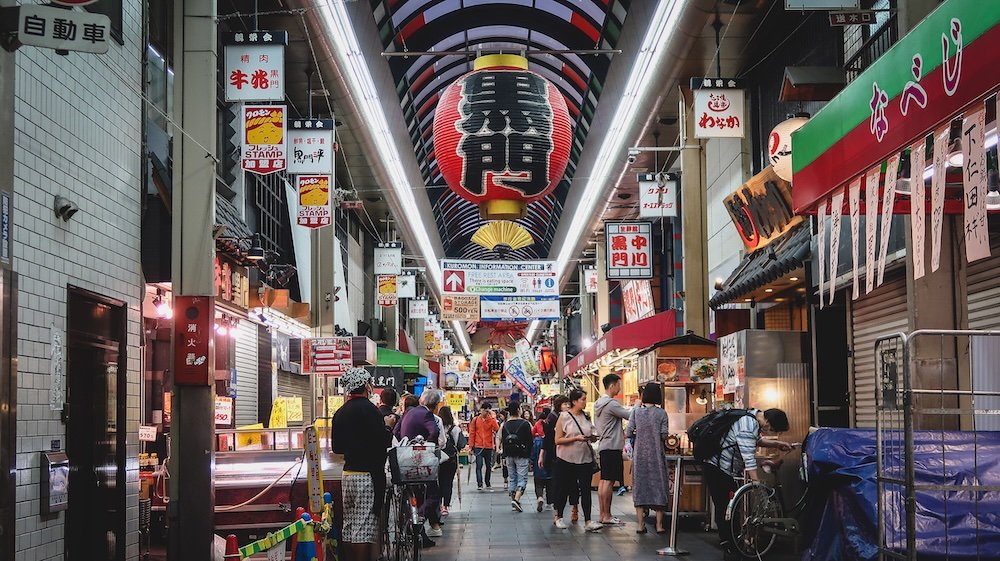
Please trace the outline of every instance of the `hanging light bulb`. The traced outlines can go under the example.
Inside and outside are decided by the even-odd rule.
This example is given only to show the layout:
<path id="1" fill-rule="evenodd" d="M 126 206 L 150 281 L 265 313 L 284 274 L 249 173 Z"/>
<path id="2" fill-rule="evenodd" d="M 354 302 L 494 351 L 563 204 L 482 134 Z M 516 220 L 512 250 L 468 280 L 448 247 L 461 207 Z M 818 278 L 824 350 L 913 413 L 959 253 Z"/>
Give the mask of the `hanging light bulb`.
<path id="1" fill-rule="evenodd" d="M 239 320 L 235 318 L 229 318 L 229 333 L 230 337 L 236 338 L 238 335 L 238 330 Z"/>
<path id="2" fill-rule="evenodd" d="M 228 335 L 229 331 L 225 324 L 227 323 L 224 317 L 221 322 L 217 323 L 215 327 L 216 333 L 221 336 L 224 336 Z"/>
<path id="3" fill-rule="evenodd" d="M 707 391 L 703 389 L 700 394 L 695 400 L 697 404 L 703 406 L 708 404 L 708 396 Z"/>
<path id="4" fill-rule="evenodd" d="M 164 294 L 162 289 L 157 288 L 156 295 L 152 302 L 155 308 L 157 315 L 161 318 L 168 319 L 172 317 L 172 309 L 167 299 Z"/>

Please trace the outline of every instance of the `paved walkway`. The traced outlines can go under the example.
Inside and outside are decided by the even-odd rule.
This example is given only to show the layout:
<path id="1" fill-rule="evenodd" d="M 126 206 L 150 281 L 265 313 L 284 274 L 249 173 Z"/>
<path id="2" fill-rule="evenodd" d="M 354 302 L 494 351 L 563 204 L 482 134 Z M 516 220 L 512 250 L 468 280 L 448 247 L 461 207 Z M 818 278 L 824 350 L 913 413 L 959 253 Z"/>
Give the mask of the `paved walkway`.
<path id="1" fill-rule="evenodd" d="M 565 531 L 554 528 L 552 510 L 536 513 L 533 489 L 530 484 L 523 502 L 525 513 L 512 512 L 508 495 L 499 485 L 503 481 L 499 469 L 493 473 L 494 487 L 489 491 L 476 491 L 474 473 L 470 484 L 466 483 L 469 467 L 465 467 L 458 473 L 462 480 L 462 502 L 458 500 L 457 487 L 450 515 L 445 521 L 444 537 L 435 538 L 437 546 L 422 551 L 421 561 L 468 561 L 472 560 L 523 561 L 553 561 L 557 559 L 580 561 L 611 561 L 622 559 L 651 561 L 669 559 L 656 555 L 656 550 L 667 545 L 667 535 L 656 535 L 654 523 L 647 523 L 648 534 L 636 535 L 635 517 L 630 494 L 614 497 L 613 512 L 627 523 L 621 527 L 605 527 L 600 533 L 588 533 L 583 530 L 583 519 Z M 678 547 L 692 552 L 680 558 L 692 561 L 722 560 L 721 550 L 716 546 L 717 534 L 693 530 L 699 525 L 687 523 L 692 529 L 678 534 Z M 593 519 L 597 518 L 596 492 L 594 492 Z M 570 512 L 567 506 L 566 516 L 568 521 Z"/>

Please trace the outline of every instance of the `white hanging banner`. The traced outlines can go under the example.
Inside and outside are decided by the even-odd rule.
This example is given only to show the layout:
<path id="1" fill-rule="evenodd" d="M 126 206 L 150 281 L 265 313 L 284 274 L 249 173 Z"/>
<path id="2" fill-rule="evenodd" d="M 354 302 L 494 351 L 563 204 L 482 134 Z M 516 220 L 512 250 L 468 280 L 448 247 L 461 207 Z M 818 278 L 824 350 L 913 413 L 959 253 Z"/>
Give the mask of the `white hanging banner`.
<path id="1" fill-rule="evenodd" d="M 865 180 L 865 248 L 866 252 L 865 267 L 865 294 L 870 293 L 874 288 L 875 284 L 877 232 L 878 222 L 879 178 L 881 166 L 878 165 L 867 173 Z"/>
<path id="2" fill-rule="evenodd" d="M 584 269 L 585 288 L 585 292 L 589 294 L 590 293 L 598 293 L 598 275 L 596 269 Z"/>
<path id="3" fill-rule="evenodd" d="M 987 183 L 986 151 L 984 144 L 985 109 L 983 108 L 966 118 L 963 124 L 962 135 L 963 161 L 963 180 L 965 195 L 964 225 L 966 254 L 968 263 L 991 256 L 987 218 L 986 196 L 988 188 Z"/>
<path id="4" fill-rule="evenodd" d="M 931 188 L 931 219 L 932 239 L 931 272 L 937 271 L 940 267 L 940 258 L 942 241 L 943 215 L 945 195 L 946 172 L 949 154 L 950 125 L 946 125 L 935 131 L 933 161 L 934 165 Z"/>
<path id="5" fill-rule="evenodd" d="M 824 199 L 820 203 L 817 215 L 818 255 L 819 259 L 818 266 L 818 283 L 819 301 L 820 309 L 823 309 L 825 300 L 825 281 L 826 259 L 826 222 L 828 201 Z"/>
<path id="6" fill-rule="evenodd" d="M 412 299 L 408 301 L 409 315 L 409 319 L 428 319 L 428 309 L 429 307 L 428 300 L 424 299 Z"/>
<path id="7" fill-rule="evenodd" d="M 225 98 L 227 102 L 269 101 L 280 102 L 284 100 L 284 48 L 287 43 L 287 31 L 256 31 L 246 32 L 222 33 L 221 41 L 224 46 L 225 78 Z"/>
<path id="8" fill-rule="evenodd" d="M 899 164 L 901 159 L 899 153 L 889 159 L 887 166 L 881 218 L 878 263 L 877 286 L 882 286 L 884 279 L 884 274 L 893 215 L 893 211 Z"/>
<path id="9" fill-rule="evenodd" d="M 389 242 L 387 243 L 378 243 L 374 250 L 374 275 L 400 275 L 402 271 L 402 245 L 398 242 Z"/>
<path id="10" fill-rule="evenodd" d="M 397 276 L 397 297 L 400 299 L 416 298 L 416 276 L 412 274 L 405 274 Z"/>
<path id="11" fill-rule="evenodd" d="M 911 217 L 912 257 L 914 273 L 914 279 L 921 279 L 925 274 L 925 251 L 926 231 L 925 220 L 926 216 L 925 187 L 923 175 L 925 166 L 925 137 L 921 139 L 911 147 L 910 186 Z"/>
<path id="12" fill-rule="evenodd" d="M 335 166 L 334 151 L 334 137 L 335 121 L 331 119 L 311 119 L 303 120 L 291 120 L 288 124 L 288 147 L 291 156 L 287 163 L 287 174 L 333 174 Z"/>
<path id="13" fill-rule="evenodd" d="M 830 267 L 829 304 L 833 304 L 837 282 L 839 263 L 839 252 L 843 206 L 844 198 L 845 194 L 843 188 L 834 194 L 831 199 L 832 202 L 830 212 L 831 216 Z"/>
<path id="14" fill-rule="evenodd" d="M 860 201 L 860 196 L 861 178 L 859 177 L 850 184 L 849 189 L 850 227 L 852 249 L 852 299 L 855 300 L 859 297 L 859 273 L 858 269 L 859 251 Z"/>

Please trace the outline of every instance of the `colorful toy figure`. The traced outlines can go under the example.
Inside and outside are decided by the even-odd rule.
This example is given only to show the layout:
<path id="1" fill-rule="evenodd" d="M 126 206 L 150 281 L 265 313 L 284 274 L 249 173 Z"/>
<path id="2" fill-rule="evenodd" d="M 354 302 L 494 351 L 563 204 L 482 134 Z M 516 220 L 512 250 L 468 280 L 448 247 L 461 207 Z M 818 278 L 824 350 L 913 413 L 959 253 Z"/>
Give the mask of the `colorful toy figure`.
<path id="1" fill-rule="evenodd" d="M 318 557 L 312 520 L 309 514 L 305 512 L 301 514 L 301 519 L 306 522 L 305 526 L 296 533 L 296 542 L 294 561 L 318 561 Z"/>
<path id="2" fill-rule="evenodd" d="M 324 501 L 321 529 L 324 537 L 323 544 L 324 561 L 338 561 L 339 533 L 335 521 L 335 515 L 333 507 L 333 500 L 331 492 L 325 492 L 323 497 Z"/>

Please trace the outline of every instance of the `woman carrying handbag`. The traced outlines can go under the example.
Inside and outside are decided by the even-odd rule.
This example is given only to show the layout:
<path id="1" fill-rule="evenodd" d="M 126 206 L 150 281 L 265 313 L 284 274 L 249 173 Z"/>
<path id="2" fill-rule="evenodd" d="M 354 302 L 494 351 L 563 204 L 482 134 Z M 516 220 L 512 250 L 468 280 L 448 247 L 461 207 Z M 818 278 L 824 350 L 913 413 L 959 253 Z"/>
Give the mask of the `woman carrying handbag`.
<path id="1" fill-rule="evenodd" d="M 556 455 L 554 466 L 556 477 L 560 487 L 557 491 L 554 525 L 561 530 L 569 528 L 563 519 L 563 511 L 572 489 L 578 491 L 580 499 L 580 506 L 586 522 L 585 530 L 593 533 L 602 529 L 603 525 L 596 521 L 591 521 L 591 480 L 597 466 L 596 456 L 591 443 L 597 440 L 593 425 L 583 412 L 587 399 L 583 391 L 576 389 L 569 392 L 570 410 L 562 413 L 557 422 L 555 435 Z"/>

